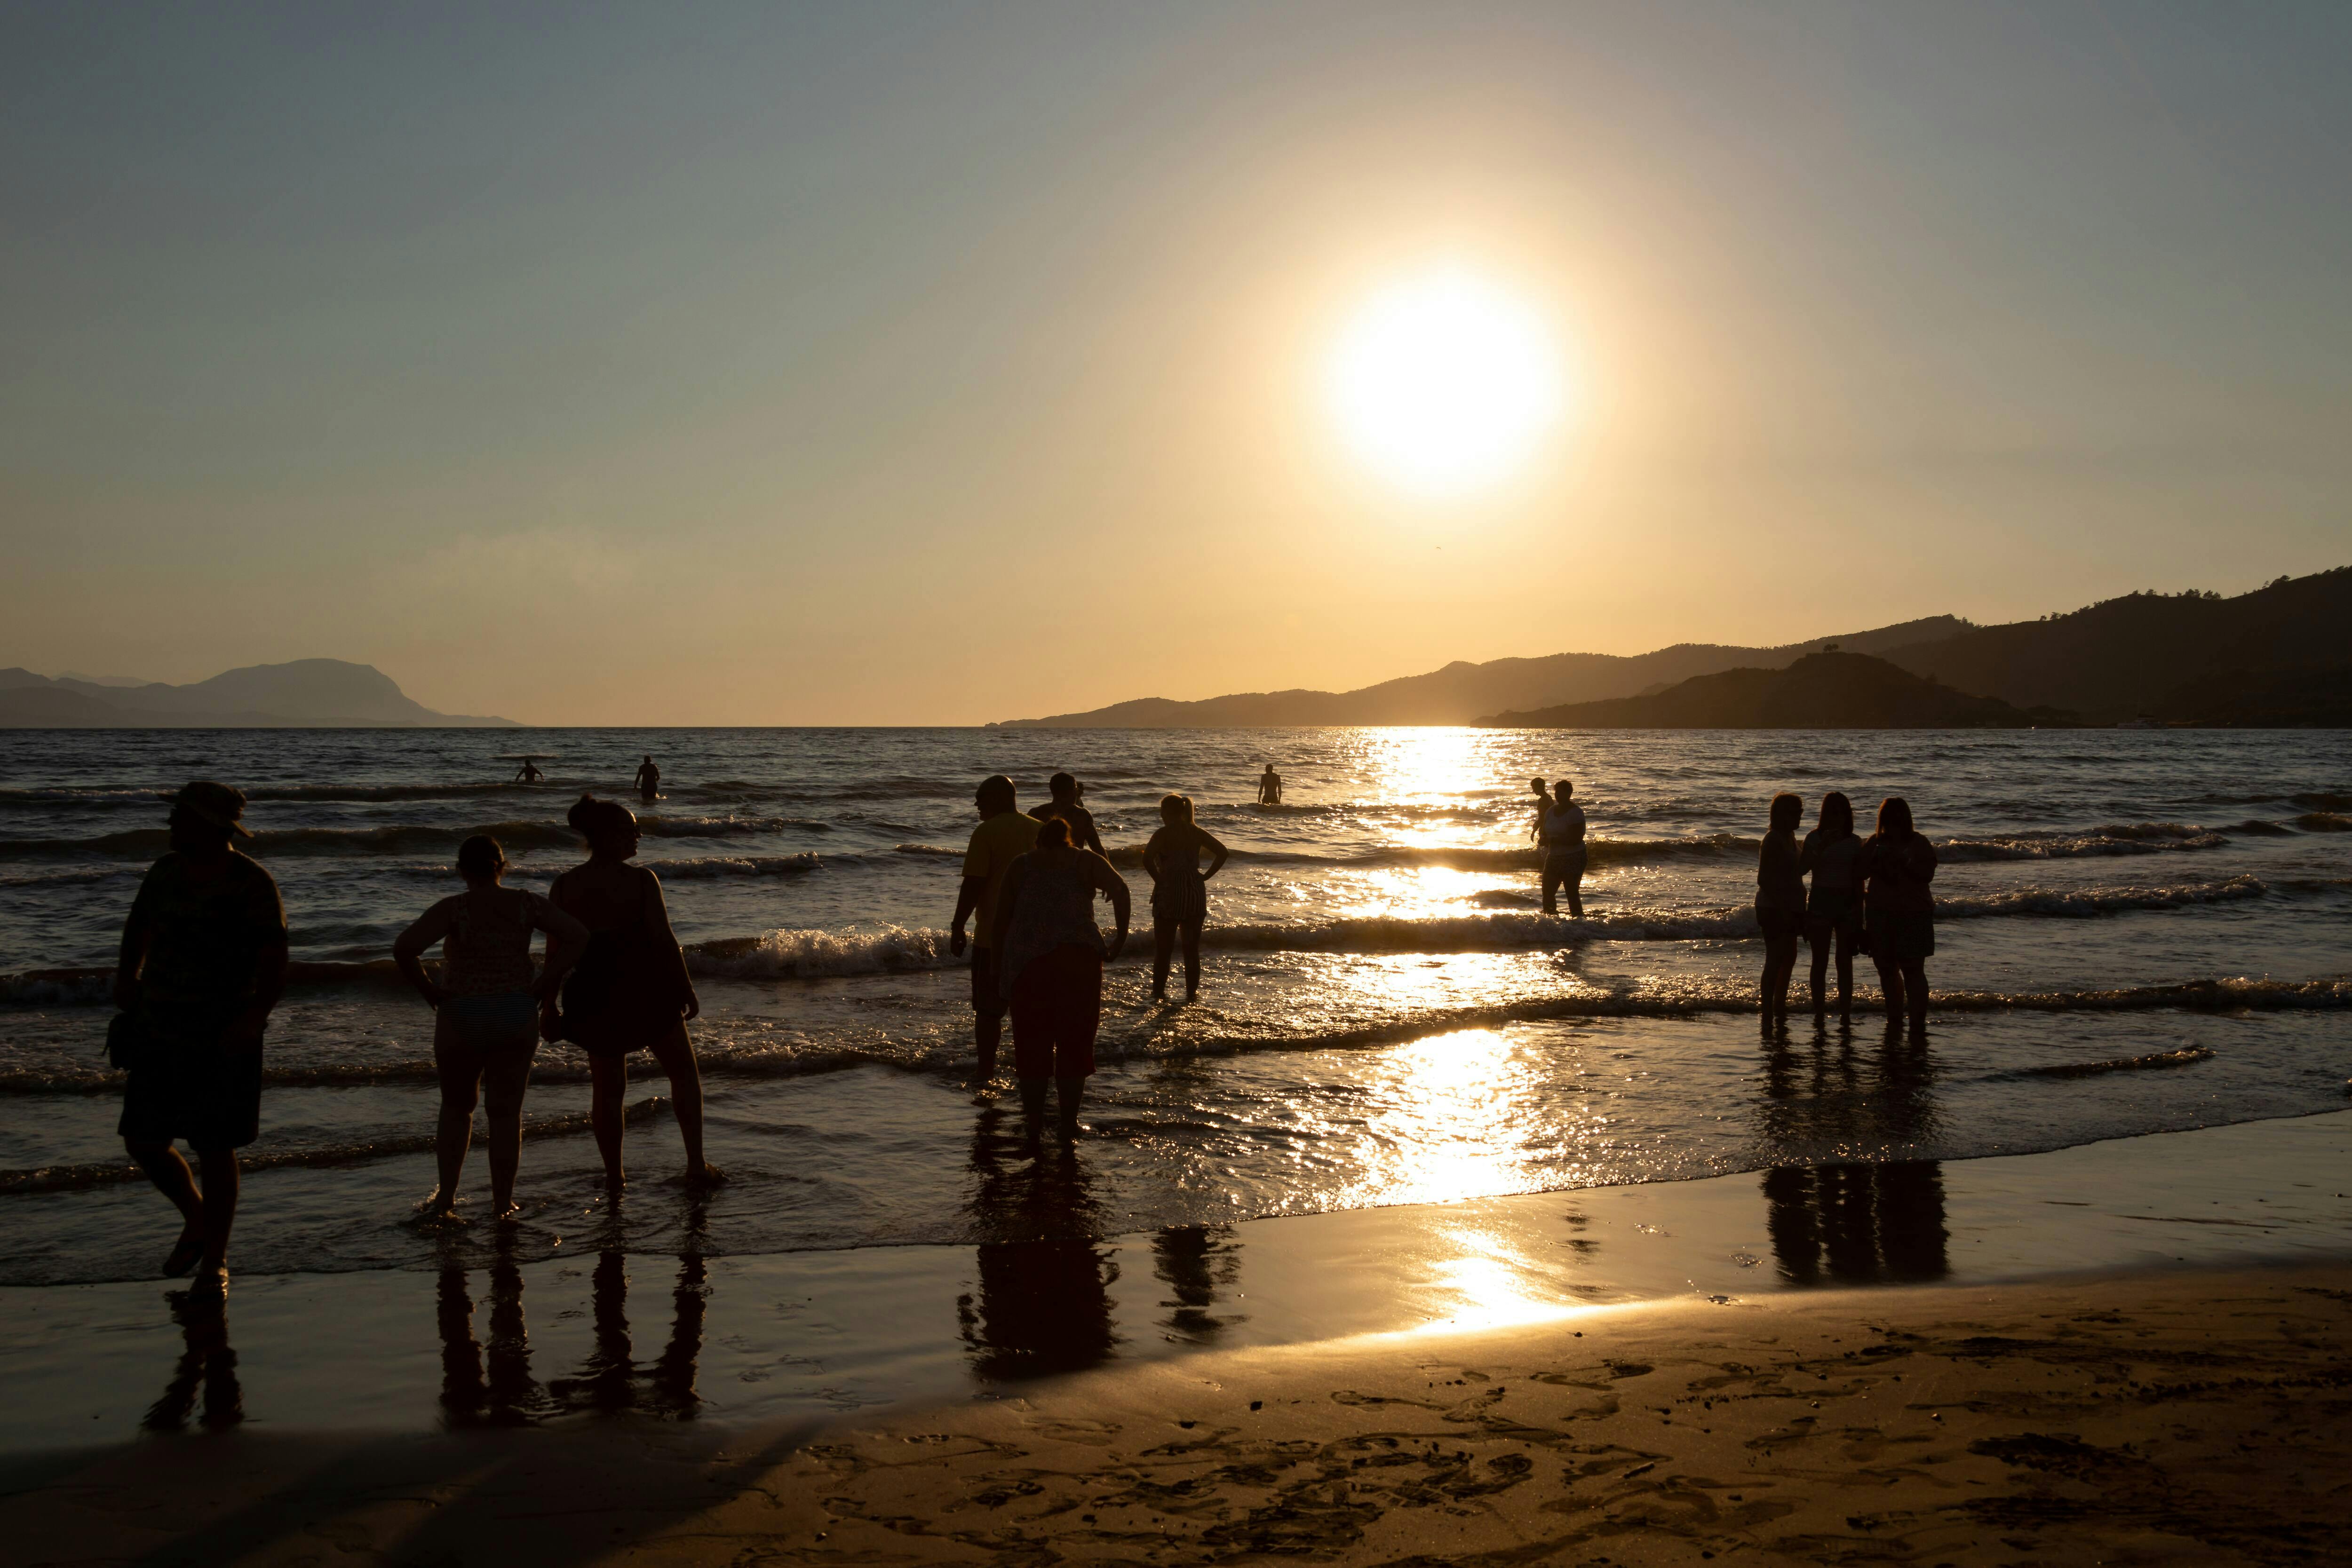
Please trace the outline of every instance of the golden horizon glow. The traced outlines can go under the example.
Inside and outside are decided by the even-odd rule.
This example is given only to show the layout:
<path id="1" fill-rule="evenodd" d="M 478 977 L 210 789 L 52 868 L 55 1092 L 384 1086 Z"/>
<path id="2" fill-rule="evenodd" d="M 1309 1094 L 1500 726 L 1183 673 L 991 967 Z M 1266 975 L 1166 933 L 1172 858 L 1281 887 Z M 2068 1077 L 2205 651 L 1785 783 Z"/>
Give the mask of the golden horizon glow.
<path id="1" fill-rule="evenodd" d="M 1472 268 L 1452 266 L 1403 278 L 1377 290 L 1352 314 L 1328 362 L 1327 393 L 1333 420 L 1352 454 L 1375 473 L 1409 491 L 1430 497 L 1455 497 L 1496 486 L 1522 470 L 1563 418 L 1568 396 L 1556 335 L 1533 306 Z"/>

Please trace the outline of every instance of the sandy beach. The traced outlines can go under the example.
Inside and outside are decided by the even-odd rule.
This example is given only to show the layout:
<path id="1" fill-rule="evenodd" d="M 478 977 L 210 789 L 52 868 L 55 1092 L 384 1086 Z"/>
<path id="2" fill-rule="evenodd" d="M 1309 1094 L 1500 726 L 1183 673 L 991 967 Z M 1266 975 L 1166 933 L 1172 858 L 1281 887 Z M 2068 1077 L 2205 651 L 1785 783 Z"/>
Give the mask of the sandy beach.
<path id="1" fill-rule="evenodd" d="M 1903 1173 L 1847 1191 L 1832 1167 L 1802 1194 L 1776 1174 L 1261 1221 L 1235 1228 L 1205 1263 L 1206 1293 L 1145 1269 L 1155 1238 L 1107 1242 L 1093 1301 L 1024 1301 L 1073 1283 L 1060 1250 L 974 1261 L 971 1249 L 870 1249 L 827 1258 L 623 1257 L 505 1278 L 415 1271 L 240 1281 L 225 1323 L 157 1312 L 151 1284 L 17 1290 L 1 1361 L 11 1393 L 0 1521 L 27 1563 L 1233 1561 L 1673 1563 L 2292 1563 L 2338 1560 L 2352 1380 L 2352 1204 L 2343 1187 L 2352 1112 L 1942 1166 L 1930 1208 Z"/>
<path id="2" fill-rule="evenodd" d="M 2339 1562 L 2352 1459 L 2352 1265 L 2110 1276 L 2070 1282 L 1777 1298 L 1769 1304 L 1654 1303 L 1486 1333 L 1394 1335 L 1196 1357 L 1061 1381 L 1020 1396 L 902 1411 L 887 1421 L 738 1433 L 650 1420 L 554 1433 L 162 1443 L 53 1466 L 4 1509 L 18 1562 L 50 1563 L 1219 1563 L 1282 1560 L 1401 1563 L 2277 1563 Z"/>

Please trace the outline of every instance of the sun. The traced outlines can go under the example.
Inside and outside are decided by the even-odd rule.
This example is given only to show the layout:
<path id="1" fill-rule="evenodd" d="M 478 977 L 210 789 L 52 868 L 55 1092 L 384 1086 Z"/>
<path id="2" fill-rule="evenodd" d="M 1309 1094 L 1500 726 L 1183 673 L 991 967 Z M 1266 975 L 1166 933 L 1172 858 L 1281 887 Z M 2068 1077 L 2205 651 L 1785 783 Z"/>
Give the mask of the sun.
<path id="1" fill-rule="evenodd" d="M 1550 326 L 1531 305 L 1473 270 L 1448 267 L 1398 280 L 1367 298 L 1342 329 L 1328 363 L 1327 387 L 1331 414 L 1346 444 L 1370 468 L 1409 491 L 1430 497 L 1458 496 L 1494 486 L 1521 470 L 1561 421 L 1567 396 L 1559 351 Z"/>

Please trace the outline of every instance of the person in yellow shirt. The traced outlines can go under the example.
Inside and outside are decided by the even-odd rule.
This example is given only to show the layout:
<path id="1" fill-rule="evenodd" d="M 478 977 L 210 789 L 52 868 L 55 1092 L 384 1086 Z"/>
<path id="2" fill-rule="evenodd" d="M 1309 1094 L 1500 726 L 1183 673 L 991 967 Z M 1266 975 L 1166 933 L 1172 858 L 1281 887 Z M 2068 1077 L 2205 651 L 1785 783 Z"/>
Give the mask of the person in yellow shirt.
<path id="1" fill-rule="evenodd" d="M 994 955 L 992 922 L 1006 874 L 1013 861 L 1034 846 L 1042 823 L 1017 810 L 1015 787 L 1008 778 L 999 774 L 984 779 L 977 789 L 974 801 L 982 820 L 970 838 L 950 936 L 950 954 L 961 957 L 966 950 L 966 919 L 975 919 L 970 970 L 980 1082 L 992 1079 L 1007 1005 L 1001 992 Z"/>

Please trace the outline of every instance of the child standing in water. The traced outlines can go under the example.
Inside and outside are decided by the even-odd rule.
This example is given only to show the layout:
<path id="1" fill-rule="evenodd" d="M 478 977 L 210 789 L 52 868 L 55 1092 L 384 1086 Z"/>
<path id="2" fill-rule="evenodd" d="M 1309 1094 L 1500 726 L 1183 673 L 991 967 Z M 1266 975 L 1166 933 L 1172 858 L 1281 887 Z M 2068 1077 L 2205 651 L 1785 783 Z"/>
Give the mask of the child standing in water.
<path id="1" fill-rule="evenodd" d="M 1215 837 L 1195 824 L 1193 802 L 1182 794 L 1169 794 L 1160 805 L 1164 825 L 1147 842 L 1142 862 L 1154 884 L 1151 899 L 1155 946 L 1153 998 L 1164 1001 L 1173 947 L 1181 935 L 1188 999 L 1196 998 L 1200 981 L 1200 941 L 1206 911 L 1204 882 L 1225 864 L 1229 851 Z M 1201 868 L 1199 857 L 1204 850 L 1213 857 L 1205 872 Z"/>
<path id="2" fill-rule="evenodd" d="M 1763 1031 L 1769 1035 L 1786 1029 L 1788 989 L 1795 965 L 1798 939 L 1806 920 L 1806 893 L 1801 872 L 1801 852 L 1794 834 L 1801 818 L 1801 798 L 1785 791 L 1774 797 L 1769 807 L 1769 828 L 1761 843 L 1755 911 L 1766 944 L 1766 959 L 1761 982 Z"/>

